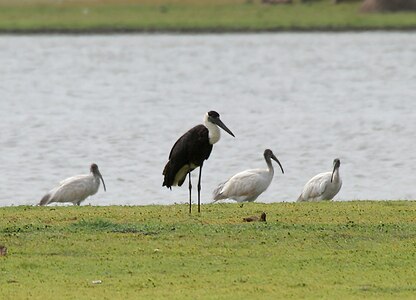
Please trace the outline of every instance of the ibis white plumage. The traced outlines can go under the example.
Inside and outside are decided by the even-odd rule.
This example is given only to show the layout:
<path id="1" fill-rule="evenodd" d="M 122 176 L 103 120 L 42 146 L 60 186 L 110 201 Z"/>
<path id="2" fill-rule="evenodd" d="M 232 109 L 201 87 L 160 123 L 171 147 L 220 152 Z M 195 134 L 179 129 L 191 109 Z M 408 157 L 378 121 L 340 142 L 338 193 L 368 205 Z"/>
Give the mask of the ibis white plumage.
<path id="1" fill-rule="evenodd" d="M 220 115 L 214 111 L 210 111 L 204 115 L 204 124 L 197 125 L 188 131 L 178 139 L 172 148 L 169 156 L 169 160 L 165 166 L 163 172 L 164 178 L 163 185 L 170 189 L 174 186 L 181 186 L 185 180 L 188 174 L 189 180 L 189 212 L 191 212 L 191 193 L 192 189 L 191 178 L 191 173 L 195 168 L 200 167 L 197 190 L 198 188 L 198 212 L 200 212 L 200 201 L 201 179 L 202 168 L 204 161 L 208 159 L 212 150 L 214 144 L 220 140 L 220 132 L 219 127 L 234 137 L 234 135 L 225 125 L 220 119 Z"/>
<path id="2" fill-rule="evenodd" d="M 270 149 L 266 149 L 264 152 L 264 157 L 268 167 L 267 169 L 252 169 L 241 172 L 233 176 L 225 182 L 220 184 L 213 192 L 213 197 L 215 201 L 226 199 L 232 199 L 238 202 L 251 202 L 256 200 L 260 194 L 261 194 L 269 187 L 274 175 L 274 170 L 271 159 L 275 160 L 279 165 L 283 174 L 284 172 L 282 165 Z"/>
<path id="3" fill-rule="evenodd" d="M 66 179 L 60 182 L 58 186 L 54 188 L 45 195 L 40 202 L 39 205 L 48 205 L 49 203 L 58 202 L 64 203 L 65 202 L 70 202 L 74 204 L 74 205 L 78 205 L 88 197 L 97 193 L 100 185 L 100 180 L 102 181 L 105 192 L 106 190 L 105 183 L 97 165 L 94 162 L 90 167 L 90 174 L 83 175 L 79 175 L 72 177 Z"/>
<path id="4" fill-rule="evenodd" d="M 298 202 L 309 201 L 313 201 L 330 200 L 338 193 L 342 186 L 342 181 L 339 172 L 340 165 L 340 161 L 337 157 L 333 162 L 333 170 L 328 172 L 321 173 L 315 176 L 308 181 L 304 187 L 301 194 L 297 200 Z"/>

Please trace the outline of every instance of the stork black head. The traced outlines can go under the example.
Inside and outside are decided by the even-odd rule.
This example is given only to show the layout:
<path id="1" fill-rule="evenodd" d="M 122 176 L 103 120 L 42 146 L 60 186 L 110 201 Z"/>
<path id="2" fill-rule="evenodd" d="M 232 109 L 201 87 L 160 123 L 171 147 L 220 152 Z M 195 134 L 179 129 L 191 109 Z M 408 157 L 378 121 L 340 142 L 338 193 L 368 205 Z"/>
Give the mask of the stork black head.
<path id="1" fill-rule="evenodd" d="M 280 162 L 277 158 L 272 151 L 273 150 L 267 149 L 264 152 L 264 157 L 266 160 L 267 161 L 271 161 L 271 159 L 275 160 L 279 165 L 283 174 L 284 174 L 284 171 L 282 166 Z"/>
<path id="2" fill-rule="evenodd" d="M 234 135 L 226 126 L 220 119 L 220 114 L 215 111 L 210 111 L 206 114 L 208 114 L 208 121 L 218 126 L 228 133 L 234 137 L 235 137 Z"/>
<path id="3" fill-rule="evenodd" d="M 214 118 L 218 118 L 216 119 L 220 118 L 220 116 L 218 112 L 214 111 L 209 111 L 208 114 L 209 117 Z"/>
<path id="4" fill-rule="evenodd" d="M 98 165 L 94 163 L 90 165 L 90 171 L 94 176 L 98 176 L 101 180 L 103 184 L 104 191 L 106 191 L 106 188 L 105 183 L 101 174 L 98 168 Z"/>
<path id="5" fill-rule="evenodd" d="M 340 166 L 340 159 L 336 158 L 335 158 L 333 162 L 333 170 L 331 178 L 331 182 L 333 181 L 333 177 L 335 172 Z"/>

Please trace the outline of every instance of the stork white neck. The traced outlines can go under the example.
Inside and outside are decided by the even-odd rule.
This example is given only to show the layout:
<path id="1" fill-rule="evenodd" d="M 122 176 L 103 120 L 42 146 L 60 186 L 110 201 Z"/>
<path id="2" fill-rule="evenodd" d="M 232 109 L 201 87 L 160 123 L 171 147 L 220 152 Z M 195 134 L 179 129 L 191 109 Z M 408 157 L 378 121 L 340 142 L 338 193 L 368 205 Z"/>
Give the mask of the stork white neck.
<path id="1" fill-rule="evenodd" d="M 212 145 L 218 142 L 220 138 L 221 135 L 219 127 L 208 120 L 208 113 L 206 113 L 204 117 L 204 123 L 205 127 L 207 127 L 209 134 L 209 143 Z"/>

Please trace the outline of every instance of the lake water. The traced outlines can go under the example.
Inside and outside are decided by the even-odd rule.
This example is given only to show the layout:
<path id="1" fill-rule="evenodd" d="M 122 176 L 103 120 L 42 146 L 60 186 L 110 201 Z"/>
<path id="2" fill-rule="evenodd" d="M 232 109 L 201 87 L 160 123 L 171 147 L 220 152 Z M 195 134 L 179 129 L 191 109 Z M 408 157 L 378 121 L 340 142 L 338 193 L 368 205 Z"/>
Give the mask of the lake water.
<path id="1" fill-rule="evenodd" d="M 271 148 L 280 160 L 285 170 L 285 175 L 276 170 L 271 186 L 257 201 L 262 202 L 295 201 L 307 180 L 317 173 L 331 170 L 333 158 L 340 157 L 343 187 L 335 199 L 343 201 L 361 199 L 416 199 L 416 134 L 416 34 L 392 32 L 360 33 L 310 33 L 187 35 L 90 35 L 0 36 L 0 206 L 36 204 L 44 194 L 61 180 L 74 175 L 88 173 L 91 161 L 97 163 L 106 182 L 107 192 L 101 190 L 83 203 L 95 205 L 135 205 L 185 203 L 188 198 L 186 185 L 171 191 L 162 187 L 162 171 L 172 146 L 182 133 L 202 121 L 205 111 L 217 110 L 223 121 L 236 134 L 235 139 L 224 132 L 203 169 L 202 203 L 211 202 L 211 193 L 215 186 L 237 172 L 250 168 L 262 168 L 266 166 L 262 155 L 265 148 Z M 197 172 L 194 172 L 193 183 L 196 188 Z"/>

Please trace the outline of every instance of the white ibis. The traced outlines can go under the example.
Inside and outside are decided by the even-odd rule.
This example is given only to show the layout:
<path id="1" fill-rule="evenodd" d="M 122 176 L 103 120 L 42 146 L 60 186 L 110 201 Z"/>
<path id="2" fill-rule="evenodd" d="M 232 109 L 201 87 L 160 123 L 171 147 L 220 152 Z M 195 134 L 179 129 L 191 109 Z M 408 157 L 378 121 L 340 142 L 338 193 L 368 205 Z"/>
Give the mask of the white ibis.
<path id="1" fill-rule="evenodd" d="M 342 185 L 342 181 L 339 173 L 340 161 L 337 157 L 333 162 L 333 170 L 329 172 L 320 173 L 309 180 L 304 187 L 302 192 L 297 201 L 301 202 L 304 201 L 310 201 L 331 200 L 340 190 Z"/>
<path id="2" fill-rule="evenodd" d="M 68 178 L 60 182 L 58 186 L 54 188 L 45 195 L 40 202 L 39 205 L 43 206 L 53 202 L 71 202 L 75 205 L 78 205 L 88 197 L 97 193 L 100 185 L 100 178 L 103 184 L 104 191 L 106 191 L 105 183 L 97 165 L 94 162 L 90 167 L 90 174 L 83 175 L 79 175 Z"/>
<path id="3" fill-rule="evenodd" d="M 279 161 L 270 149 L 266 149 L 264 152 L 264 157 L 267 163 L 268 169 L 250 169 L 236 174 L 225 182 L 220 184 L 213 192 L 213 197 L 215 201 L 226 199 L 232 199 L 238 202 L 252 202 L 256 200 L 258 196 L 266 190 L 270 184 L 274 175 L 274 169 L 272 165 L 271 159 L 275 160 L 280 166 L 282 173 L 284 173 L 281 163 Z"/>
<path id="4" fill-rule="evenodd" d="M 181 186 L 185 180 L 188 174 L 189 180 L 189 211 L 191 214 L 191 192 L 192 188 L 191 179 L 191 173 L 195 168 L 200 167 L 197 191 L 198 189 L 198 212 L 200 212 L 200 201 L 201 179 L 201 174 L 204 161 L 208 159 L 212 150 L 214 144 L 220 140 L 220 132 L 219 127 L 234 137 L 234 135 L 220 119 L 220 115 L 214 111 L 210 111 L 204 115 L 204 124 L 197 125 L 188 131 L 178 139 L 171 150 L 169 156 L 169 160 L 164 168 L 163 172 L 164 178 L 163 185 L 170 189 L 174 186 Z"/>

